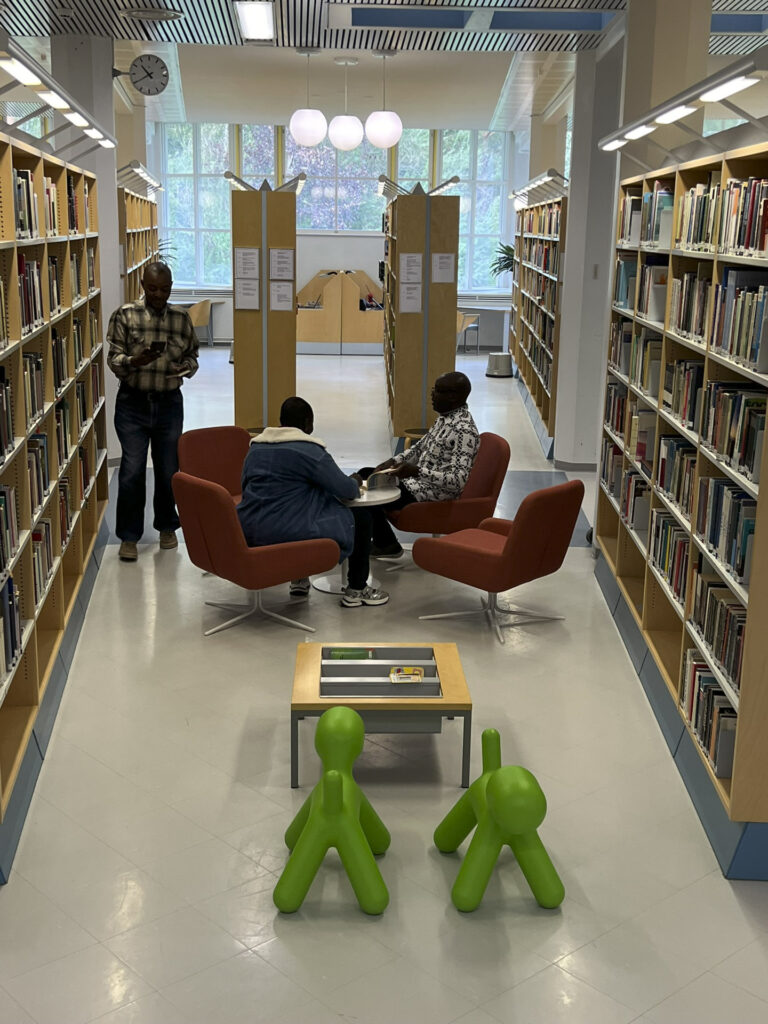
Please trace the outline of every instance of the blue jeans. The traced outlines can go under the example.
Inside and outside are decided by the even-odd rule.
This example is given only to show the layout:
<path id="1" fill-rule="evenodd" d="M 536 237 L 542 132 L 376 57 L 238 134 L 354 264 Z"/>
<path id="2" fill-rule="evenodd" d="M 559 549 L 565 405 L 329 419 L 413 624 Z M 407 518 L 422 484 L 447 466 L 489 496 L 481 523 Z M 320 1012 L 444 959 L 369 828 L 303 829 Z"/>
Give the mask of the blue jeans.
<path id="1" fill-rule="evenodd" d="M 183 429 L 183 401 L 180 389 L 169 392 L 141 392 L 122 383 L 119 389 L 115 405 L 114 424 L 122 449 L 118 480 L 118 495 L 116 517 L 116 533 L 120 540 L 137 542 L 141 539 L 144 528 L 144 512 L 146 497 L 146 472 L 148 451 L 151 447 L 155 481 L 154 492 L 154 528 L 159 531 L 172 531 L 179 528 L 179 521 L 171 486 L 172 475 L 178 470 L 178 441 Z"/>

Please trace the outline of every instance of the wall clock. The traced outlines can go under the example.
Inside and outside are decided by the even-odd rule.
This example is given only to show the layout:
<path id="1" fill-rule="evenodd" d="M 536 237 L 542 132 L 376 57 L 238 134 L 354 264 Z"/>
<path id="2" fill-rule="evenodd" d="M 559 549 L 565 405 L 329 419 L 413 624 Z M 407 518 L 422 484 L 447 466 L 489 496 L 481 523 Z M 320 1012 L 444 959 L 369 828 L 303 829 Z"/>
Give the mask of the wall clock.
<path id="1" fill-rule="evenodd" d="M 132 84 L 143 96 L 156 96 L 163 92 L 169 82 L 169 74 L 167 66 L 163 60 L 155 54 L 147 53 L 136 57 L 131 64 L 129 71 L 129 77 Z"/>

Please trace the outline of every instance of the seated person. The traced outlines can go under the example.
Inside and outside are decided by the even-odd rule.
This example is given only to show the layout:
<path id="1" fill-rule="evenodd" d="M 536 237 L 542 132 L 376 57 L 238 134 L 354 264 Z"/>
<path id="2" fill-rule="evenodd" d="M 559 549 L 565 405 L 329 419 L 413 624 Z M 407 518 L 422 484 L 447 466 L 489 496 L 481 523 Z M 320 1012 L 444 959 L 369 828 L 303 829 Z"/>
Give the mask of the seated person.
<path id="1" fill-rule="evenodd" d="M 478 451 L 480 442 L 478 430 L 466 403 L 471 390 L 470 380 L 462 372 L 450 372 L 437 377 L 431 393 L 433 409 L 439 414 L 434 424 L 421 439 L 399 455 L 377 466 L 376 470 L 394 468 L 393 476 L 397 478 L 401 493 L 400 498 L 389 504 L 375 507 L 371 510 L 372 524 L 372 547 L 370 552 L 373 557 L 400 558 L 403 550 L 386 516 L 388 510 L 398 509 L 417 501 L 444 501 L 458 498 L 464 489 Z M 371 472 L 363 470 L 360 474 L 365 477 Z"/>
<path id="2" fill-rule="evenodd" d="M 385 604 L 389 598 L 388 593 L 367 586 L 371 523 L 369 510 L 346 508 L 340 501 L 358 498 L 361 479 L 358 475 L 346 476 L 326 451 L 323 441 L 312 437 L 314 418 L 311 406 L 298 396 L 285 399 L 280 412 L 280 427 L 268 427 L 253 439 L 244 463 L 242 478 L 242 498 L 237 510 L 246 540 L 252 546 L 331 537 L 338 543 L 342 559 L 348 559 L 348 584 L 341 603 L 347 607 Z M 309 578 L 291 582 L 290 596 L 307 596 L 310 588 Z"/>

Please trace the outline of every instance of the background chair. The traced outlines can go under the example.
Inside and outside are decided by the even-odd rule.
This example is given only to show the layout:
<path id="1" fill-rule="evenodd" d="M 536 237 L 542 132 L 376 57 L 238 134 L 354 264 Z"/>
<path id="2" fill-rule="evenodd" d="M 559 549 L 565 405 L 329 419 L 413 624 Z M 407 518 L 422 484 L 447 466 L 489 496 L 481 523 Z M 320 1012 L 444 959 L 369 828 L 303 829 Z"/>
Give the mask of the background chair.
<path id="1" fill-rule="evenodd" d="M 180 471 L 173 476 L 172 484 L 182 529 L 191 561 L 200 568 L 250 591 L 250 602 L 244 606 L 210 601 L 205 604 L 236 613 L 234 617 L 204 632 L 207 636 L 236 625 L 258 612 L 285 624 L 312 632 L 314 628 L 264 608 L 261 590 L 303 577 L 328 571 L 338 565 L 340 554 L 338 545 L 332 539 L 320 539 L 251 547 L 246 542 L 231 495 L 225 486 Z"/>
<path id="2" fill-rule="evenodd" d="M 463 347 L 463 351 L 467 352 L 467 331 L 473 331 L 475 338 L 475 351 L 479 353 L 479 315 L 466 313 L 461 311 L 457 311 L 457 352 L 461 344 Z"/>
<path id="3" fill-rule="evenodd" d="M 221 426 L 186 431 L 180 437 L 178 447 L 179 468 L 181 472 L 221 485 L 228 491 L 236 503 L 240 501 L 242 469 L 249 448 L 251 437 L 246 429 L 235 426 Z"/>
<path id="4" fill-rule="evenodd" d="M 209 346 L 213 346 L 214 342 L 212 330 L 211 311 L 211 300 L 202 300 L 188 307 L 187 311 L 194 328 L 206 328 L 206 336 Z"/>
<path id="5" fill-rule="evenodd" d="M 483 520 L 493 515 L 504 480 L 510 457 L 510 449 L 506 440 L 498 435 L 488 432 L 480 434 L 480 446 L 468 479 L 460 498 L 454 500 L 433 502 L 416 502 L 388 513 L 389 521 L 399 530 L 412 533 L 447 534 L 478 526 Z"/>
<path id="6" fill-rule="evenodd" d="M 514 625 L 535 621 L 546 621 L 564 617 L 518 608 L 499 608 L 498 594 L 555 572 L 563 562 L 575 527 L 584 493 L 584 484 L 577 480 L 533 492 L 524 499 L 514 520 L 486 519 L 475 529 L 467 529 L 439 538 L 418 538 L 413 547 L 414 562 L 425 570 L 487 592 L 481 609 L 419 616 L 426 620 L 484 613 L 495 630 L 500 642 L 504 643 L 500 615 L 520 615 L 519 621 L 504 624 Z"/>

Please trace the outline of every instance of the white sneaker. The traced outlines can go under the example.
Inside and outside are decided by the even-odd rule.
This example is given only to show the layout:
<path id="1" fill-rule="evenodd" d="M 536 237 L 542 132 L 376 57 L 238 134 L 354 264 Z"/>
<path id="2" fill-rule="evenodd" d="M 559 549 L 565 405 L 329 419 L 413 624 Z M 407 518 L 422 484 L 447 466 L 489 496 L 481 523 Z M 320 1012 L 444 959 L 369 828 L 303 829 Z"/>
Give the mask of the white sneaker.
<path id="1" fill-rule="evenodd" d="M 307 597 L 309 594 L 311 586 L 310 580 L 307 576 L 306 577 L 291 581 L 289 589 L 289 596 L 294 597 Z"/>
<path id="2" fill-rule="evenodd" d="M 355 590 L 350 588 L 346 588 L 341 598 L 340 604 L 344 607 L 358 607 L 362 605 L 366 605 L 373 606 L 386 604 L 390 598 L 387 592 L 368 586 L 361 590 Z"/>

